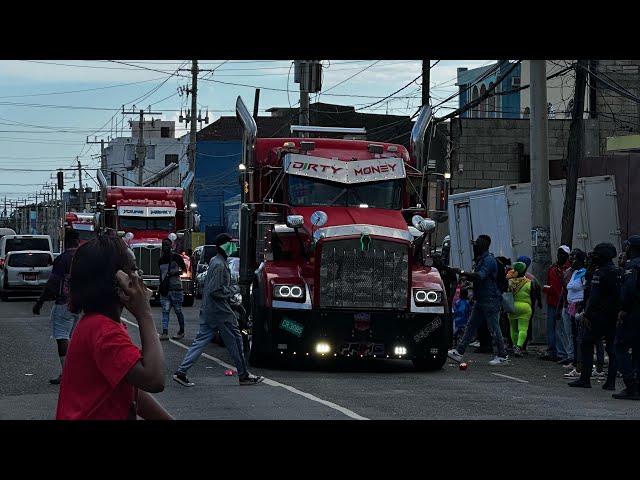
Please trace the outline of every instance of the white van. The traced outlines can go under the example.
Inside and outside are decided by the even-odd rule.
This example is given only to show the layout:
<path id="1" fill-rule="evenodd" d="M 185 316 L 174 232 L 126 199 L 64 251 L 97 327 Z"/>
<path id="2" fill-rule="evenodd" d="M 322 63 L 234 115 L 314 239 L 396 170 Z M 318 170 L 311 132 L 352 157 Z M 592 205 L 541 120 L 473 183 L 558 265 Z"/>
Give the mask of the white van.
<path id="1" fill-rule="evenodd" d="M 2 227 L 1 229 L 0 227 L 0 240 L 3 236 L 8 235 L 16 235 L 16 233 L 13 229 L 9 228 Z"/>
<path id="2" fill-rule="evenodd" d="M 7 253 L 14 251 L 24 251 L 28 250 L 33 251 L 40 251 L 51 252 L 53 251 L 51 239 L 49 235 L 4 235 L 0 240 L 0 269 L 4 267 Z"/>
<path id="3" fill-rule="evenodd" d="M 52 270 L 53 256 L 50 251 L 23 250 L 8 252 L 5 258 L 6 262 L 0 272 L 0 300 L 7 301 L 10 296 L 19 295 L 39 296 L 48 280 Z"/>

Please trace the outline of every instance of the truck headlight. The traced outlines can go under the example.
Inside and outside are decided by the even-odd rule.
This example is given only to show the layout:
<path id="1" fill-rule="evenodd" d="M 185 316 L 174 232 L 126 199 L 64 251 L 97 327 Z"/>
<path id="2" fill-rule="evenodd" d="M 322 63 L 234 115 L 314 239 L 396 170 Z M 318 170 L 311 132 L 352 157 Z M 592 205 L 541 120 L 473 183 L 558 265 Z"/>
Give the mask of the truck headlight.
<path id="1" fill-rule="evenodd" d="M 429 304 L 433 305 L 437 305 L 442 303 L 442 291 L 421 289 L 413 289 L 413 295 L 416 305 L 425 305 Z"/>
<path id="2" fill-rule="evenodd" d="M 274 298 L 287 300 L 292 301 L 303 301 L 305 297 L 305 292 L 304 287 L 296 285 L 274 285 L 273 292 Z"/>

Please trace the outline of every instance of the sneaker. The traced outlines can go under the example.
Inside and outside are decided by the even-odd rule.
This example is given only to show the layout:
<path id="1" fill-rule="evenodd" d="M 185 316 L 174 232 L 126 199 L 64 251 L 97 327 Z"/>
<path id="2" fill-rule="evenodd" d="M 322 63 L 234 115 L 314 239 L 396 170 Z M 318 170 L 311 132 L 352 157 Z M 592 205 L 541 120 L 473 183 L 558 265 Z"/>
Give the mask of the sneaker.
<path id="1" fill-rule="evenodd" d="M 571 363 L 567 365 L 562 365 L 562 369 L 563 368 L 571 370 L 576 368 L 574 364 L 572 363 Z"/>
<path id="2" fill-rule="evenodd" d="M 476 340 L 476 341 L 473 342 L 469 344 L 469 346 L 476 347 L 480 347 L 480 342 Z"/>
<path id="3" fill-rule="evenodd" d="M 596 368 L 595 367 L 592 371 L 591 377 L 593 378 L 600 379 L 604 379 L 608 376 L 607 375 L 604 371 L 598 372 Z"/>
<path id="4" fill-rule="evenodd" d="M 185 334 L 184 331 L 179 331 L 175 334 L 177 335 L 172 336 L 172 339 L 176 340 L 180 340 L 180 339 L 184 338 Z"/>
<path id="5" fill-rule="evenodd" d="M 178 371 L 178 372 L 174 373 L 172 377 L 174 380 L 184 386 L 189 387 L 196 385 L 190 381 L 186 376 L 186 374 Z"/>
<path id="6" fill-rule="evenodd" d="M 251 374 L 247 374 L 246 376 L 239 378 L 239 383 L 241 386 L 244 385 L 255 385 L 262 382 L 265 378 L 262 376 L 258 376 Z"/>
<path id="7" fill-rule="evenodd" d="M 563 375 L 566 378 L 572 379 L 576 378 L 580 378 L 580 373 L 574 368 L 572 371 Z"/>
<path id="8" fill-rule="evenodd" d="M 508 356 L 502 357 L 497 356 L 489 362 L 489 365 L 496 366 L 506 364 L 508 361 Z"/>
<path id="9" fill-rule="evenodd" d="M 602 385 L 602 389 L 605 390 L 614 391 L 616 390 L 615 386 L 615 382 L 613 383 L 611 383 L 607 381 Z"/>
<path id="10" fill-rule="evenodd" d="M 159 335 L 159 339 L 162 341 L 169 340 L 169 336 L 168 333 L 162 333 L 160 334 Z"/>
<path id="11" fill-rule="evenodd" d="M 448 357 L 455 361 L 459 363 L 462 361 L 463 355 L 460 354 L 457 349 L 452 349 L 448 351 Z"/>
<path id="12" fill-rule="evenodd" d="M 556 363 L 563 365 L 564 366 L 565 366 L 573 364 L 573 359 L 568 357 L 566 358 L 561 360 Z"/>
<path id="13" fill-rule="evenodd" d="M 516 346 L 514 350 L 514 356 L 517 357 L 522 357 L 524 354 L 522 347 L 518 346 Z"/>
<path id="14" fill-rule="evenodd" d="M 591 388 L 591 386 L 590 381 L 583 381 L 582 379 L 578 379 L 568 383 L 569 386 L 574 387 L 587 388 Z"/>
<path id="15" fill-rule="evenodd" d="M 61 373 L 58 377 L 54 379 L 50 379 L 49 382 L 50 384 L 55 385 L 59 385 L 61 382 Z"/>

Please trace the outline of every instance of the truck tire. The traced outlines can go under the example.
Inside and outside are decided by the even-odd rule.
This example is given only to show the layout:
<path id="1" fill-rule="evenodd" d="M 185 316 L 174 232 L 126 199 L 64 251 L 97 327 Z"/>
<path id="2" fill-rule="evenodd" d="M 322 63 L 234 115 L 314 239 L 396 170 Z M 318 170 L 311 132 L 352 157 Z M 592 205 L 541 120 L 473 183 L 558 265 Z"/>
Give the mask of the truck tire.
<path id="1" fill-rule="evenodd" d="M 418 359 L 411 360 L 418 371 L 433 371 L 441 369 L 445 365 L 447 358 L 446 354 L 442 356 L 436 356 L 436 358 Z"/>
<path id="2" fill-rule="evenodd" d="M 248 338 L 249 348 L 248 360 L 250 365 L 254 367 L 264 367 L 267 363 L 268 357 L 264 350 L 265 333 L 263 325 L 264 321 L 260 312 L 264 312 L 259 301 L 260 295 L 262 295 L 261 290 L 255 282 L 251 296 L 251 310 L 248 325 L 249 334 Z"/>

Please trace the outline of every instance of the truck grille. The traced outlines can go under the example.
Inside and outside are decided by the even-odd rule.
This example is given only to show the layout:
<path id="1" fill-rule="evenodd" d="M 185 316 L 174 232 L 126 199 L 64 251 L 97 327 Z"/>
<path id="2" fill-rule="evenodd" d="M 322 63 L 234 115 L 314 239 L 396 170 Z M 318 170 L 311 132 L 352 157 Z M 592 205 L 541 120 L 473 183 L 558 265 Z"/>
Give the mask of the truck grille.
<path id="1" fill-rule="evenodd" d="M 159 276 L 159 267 L 158 262 L 161 255 L 161 249 L 159 246 L 155 247 L 150 247 L 143 246 L 139 247 L 131 247 L 135 255 L 138 267 L 143 270 L 144 275 Z"/>
<path id="2" fill-rule="evenodd" d="M 371 241 L 368 251 L 363 251 L 359 239 L 327 241 L 322 248 L 320 263 L 320 306 L 325 307 L 396 309 L 407 309 L 408 295 L 408 244 L 375 239 Z"/>

